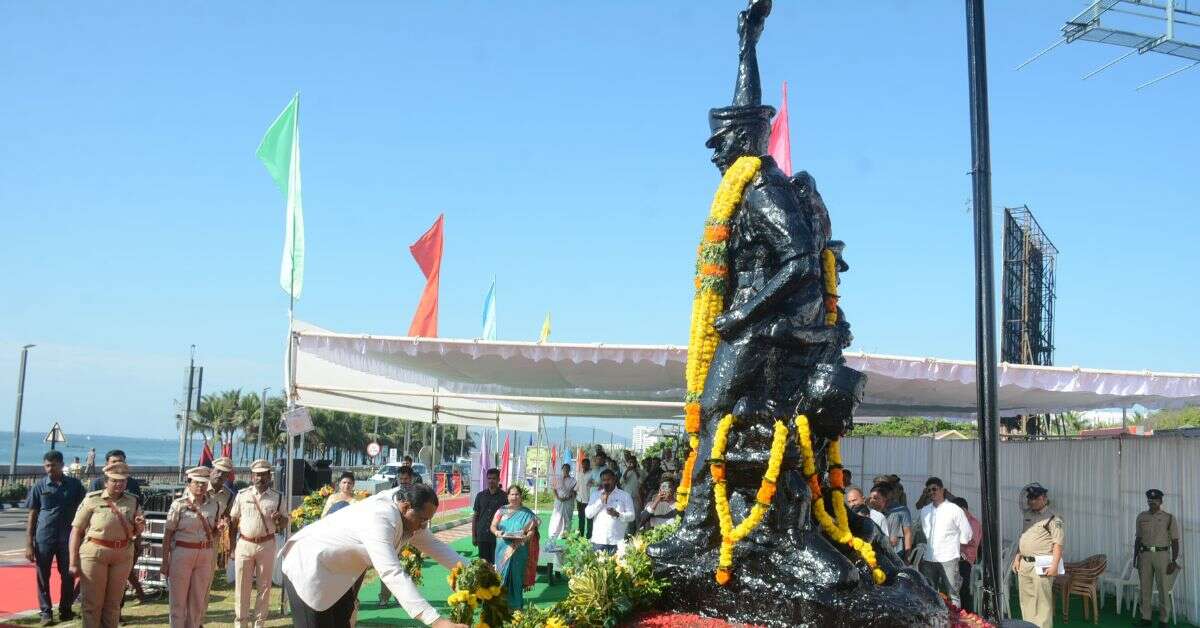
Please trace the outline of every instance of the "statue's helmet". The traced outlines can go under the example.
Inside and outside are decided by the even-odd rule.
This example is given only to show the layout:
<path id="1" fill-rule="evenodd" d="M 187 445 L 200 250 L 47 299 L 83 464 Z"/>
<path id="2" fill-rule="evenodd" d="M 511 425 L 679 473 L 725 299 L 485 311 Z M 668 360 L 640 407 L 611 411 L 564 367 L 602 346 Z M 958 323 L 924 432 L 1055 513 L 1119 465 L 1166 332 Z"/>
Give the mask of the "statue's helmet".
<path id="1" fill-rule="evenodd" d="M 768 105 L 735 105 L 710 109 L 708 117 L 711 134 L 705 145 L 708 149 L 715 149 L 719 144 L 720 137 L 731 130 L 740 126 L 753 127 L 756 132 L 764 136 L 769 135 L 771 121 L 775 114 L 775 109 Z"/>

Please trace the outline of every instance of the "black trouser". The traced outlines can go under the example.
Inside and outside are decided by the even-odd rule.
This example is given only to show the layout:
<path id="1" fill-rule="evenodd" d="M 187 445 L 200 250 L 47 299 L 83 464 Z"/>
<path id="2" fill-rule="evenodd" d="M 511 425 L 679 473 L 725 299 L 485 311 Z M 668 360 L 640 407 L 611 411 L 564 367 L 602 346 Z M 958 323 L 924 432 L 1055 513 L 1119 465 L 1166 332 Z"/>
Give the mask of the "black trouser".
<path id="1" fill-rule="evenodd" d="M 579 534 L 585 538 L 590 539 L 592 533 L 593 523 L 593 519 L 588 519 L 585 515 L 586 504 L 580 503 L 577 502 L 578 528 Z"/>
<path id="2" fill-rule="evenodd" d="M 57 566 L 60 579 L 60 615 L 64 612 L 69 616 L 74 597 L 74 580 L 69 571 L 69 540 L 64 540 L 47 543 L 39 542 L 35 543 L 35 556 L 37 572 L 36 576 L 40 613 L 44 616 L 49 616 L 52 611 L 52 604 L 50 588 L 51 565 L 52 561 L 57 560 Z"/>
<path id="3" fill-rule="evenodd" d="M 975 612 L 971 590 L 971 574 L 973 565 L 964 559 L 959 561 L 959 569 L 961 581 L 960 596 L 962 603 L 961 608 Z M 1007 572 L 1003 575 L 1007 576 Z"/>
<path id="4" fill-rule="evenodd" d="M 496 537 L 489 531 L 484 531 L 481 536 L 485 538 L 477 539 L 477 546 L 479 553 L 479 557 L 494 564 L 496 552 Z"/>
<path id="5" fill-rule="evenodd" d="M 323 611 L 317 611 L 307 606 L 297 593 L 289 579 L 285 575 L 284 580 L 284 589 L 290 603 L 293 625 L 300 628 L 343 628 L 350 625 L 350 621 L 355 609 L 358 591 L 363 579 L 362 575 L 331 607 Z"/>

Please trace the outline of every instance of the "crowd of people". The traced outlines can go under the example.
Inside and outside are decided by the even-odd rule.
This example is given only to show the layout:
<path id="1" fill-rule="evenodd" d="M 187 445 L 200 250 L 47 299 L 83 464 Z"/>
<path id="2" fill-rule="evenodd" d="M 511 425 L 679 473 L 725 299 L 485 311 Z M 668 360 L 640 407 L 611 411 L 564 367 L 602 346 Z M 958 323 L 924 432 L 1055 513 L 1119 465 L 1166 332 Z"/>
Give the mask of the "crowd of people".
<path id="1" fill-rule="evenodd" d="M 385 606 L 391 596 L 412 616 L 440 628 L 452 626 L 423 598 L 397 557 L 408 543 L 448 568 L 466 560 L 427 530 L 439 502 L 434 490 L 416 479 L 410 465 L 399 468 L 395 487 L 361 501 L 354 494 L 355 476 L 344 472 L 326 501 L 322 518 L 291 537 L 280 552 L 285 589 L 296 626 L 351 625 L 357 609 L 357 594 L 367 570 L 374 567 L 381 581 L 380 603 Z M 45 473 L 29 490 L 27 560 L 36 564 L 38 601 L 43 626 L 54 623 L 49 573 L 56 562 L 60 579 L 58 620 L 74 619 L 73 602 L 79 598 L 84 626 L 118 627 L 127 584 L 142 596 L 134 565 L 146 524 L 140 484 L 132 477 L 123 450 L 107 453 L 102 475 L 88 487 L 65 472 L 61 451 L 48 451 L 42 460 Z M 278 533 L 290 522 L 282 496 L 272 488 L 272 467 L 263 459 L 251 464 L 251 485 L 239 491 L 232 484 L 233 464 L 225 457 L 208 466 L 189 469 L 184 494 L 171 503 L 165 521 L 161 573 L 168 583 L 171 627 L 196 628 L 204 623 L 215 571 L 224 558 L 235 585 L 235 625 L 260 627 L 267 620 Z M 876 476 L 868 490 L 852 484 L 851 472 L 844 470 L 846 507 L 875 523 L 885 544 L 960 608 L 975 609 L 969 581 L 983 545 L 997 540 L 939 477 L 928 477 L 912 509 L 901 479 L 895 475 Z M 551 482 L 554 495 L 549 530 L 551 542 L 575 527 L 598 552 L 613 553 L 633 531 L 669 524 L 676 519 L 674 496 L 677 468 L 671 455 L 640 461 L 629 451 L 620 465 L 598 446 L 593 455 L 582 459 L 577 477 L 565 463 Z M 524 504 L 525 492 L 517 485 L 502 487 L 498 468 L 486 471 L 486 485 L 474 496 L 471 539 L 480 556 L 496 566 L 512 609 L 524 608 L 524 592 L 534 583 L 539 549 L 539 517 Z M 1009 569 L 1016 575 L 1021 618 L 1043 628 L 1053 625 L 1053 578 L 1063 573 L 1067 522 L 1050 507 L 1049 490 L 1035 482 L 1023 488 L 1023 524 Z M 1133 546 L 1141 581 L 1141 625 L 1150 625 L 1154 587 L 1159 588 L 1160 618 L 1171 615 L 1170 587 L 1178 570 L 1180 523 L 1162 508 L 1162 491 L 1146 491 L 1148 509 L 1136 518 Z"/>
<path id="2" fill-rule="evenodd" d="M 45 475 L 31 487 L 25 504 L 29 511 L 26 558 L 35 564 L 41 625 L 54 624 L 49 575 L 56 562 L 60 581 L 58 621 L 74 620 L 73 604 L 78 598 L 84 627 L 118 627 L 127 584 L 141 600 L 144 596 L 135 566 L 146 525 L 141 484 L 132 476 L 123 450 L 108 451 L 102 473 L 86 490 L 79 478 L 67 476 L 61 452 L 51 450 L 42 457 Z M 234 466 L 229 458 L 217 458 L 211 467 L 189 468 L 184 493 L 170 504 L 164 525 L 161 572 L 168 584 L 170 626 L 194 628 L 203 624 L 217 563 L 230 558 L 235 576 L 235 622 L 239 626 L 263 625 L 267 616 L 277 533 L 289 523 L 282 496 L 272 488 L 272 468 L 266 460 L 255 460 L 250 467 L 252 485 L 237 492 L 232 483 Z"/>

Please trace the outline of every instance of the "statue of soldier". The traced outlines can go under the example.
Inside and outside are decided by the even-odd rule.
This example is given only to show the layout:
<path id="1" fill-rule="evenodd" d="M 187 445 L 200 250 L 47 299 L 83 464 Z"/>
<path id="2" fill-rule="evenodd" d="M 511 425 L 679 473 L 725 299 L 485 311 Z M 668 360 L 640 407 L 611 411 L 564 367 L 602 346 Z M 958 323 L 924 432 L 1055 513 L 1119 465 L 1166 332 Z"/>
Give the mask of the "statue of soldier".
<path id="1" fill-rule="evenodd" d="M 819 474 L 826 468 L 824 446 L 851 428 L 853 411 L 861 398 L 865 376 L 844 366 L 842 351 L 852 339 L 842 311 L 836 307 L 836 323 L 828 326 L 822 250 L 834 251 L 839 272 L 849 269 L 841 259 L 842 242 L 831 241 L 830 220 L 813 178 L 802 172 L 789 179 L 766 153 L 773 107 L 762 105 L 756 46 L 771 8 L 771 0 L 750 0 L 748 8 L 739 14 L 739 68 L 732 106 L 709 110 L 711 160 L 723 174 L 740 156 L 761 156 L 761 166 L 745 188 L 726 240 L 728 276 L 725 311 L 716 318 L 713 325 L 720 338 L 701 396 L 700 447 L 692 476 L 692 491 L 678 533 L 649 549 L 657 574 L 671 582 L 664 596 L 665 606 L 749 623 L 775 625 L 816 625 L 933 626 L 945 621 L 945 608 L 931 589 L 893 554 L 871 521 L 851 513 L 851 531 L 875 546 L 878 563 L 887 576 L 886 586 L 874 586 L 870 571 L 853 552 L 825 537 L 811 518 L 811 492 L 802 475 L 793 430 L 768 516 L 734 551 L 733 580 L 720 587 L 713 578 L 720 538 L 708 461 L 718 420 L 730 412 L 737 418 L 724 454 L 730 509 L 735 524 L 748 516 L 767 465 L 775 420 L 788 423 L 799 413 L 809 417 Z"/>

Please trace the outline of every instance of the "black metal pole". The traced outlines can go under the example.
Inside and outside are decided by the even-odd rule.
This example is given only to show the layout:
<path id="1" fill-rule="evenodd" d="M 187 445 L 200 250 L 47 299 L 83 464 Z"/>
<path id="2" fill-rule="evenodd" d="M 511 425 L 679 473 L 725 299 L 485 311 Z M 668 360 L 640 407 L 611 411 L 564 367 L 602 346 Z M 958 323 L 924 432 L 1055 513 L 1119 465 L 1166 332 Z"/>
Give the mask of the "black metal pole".
<path id="1" fill-rule="evenodd" d="M 10 477 L 15 476 L 18 460 L 22 414 L 28 350 L 36 345 L 29 344 L 22 347 L 20 361 L 13 436 L 13 449 L 12 460 L 9 471 Z"/>
<path id="2" fill-rule="evenodd" d="M 997 364 L 995 330 L 990 152 L 985 27 L 983 0 L 966 0 L 966 10 L 972 155 L 972 185 L 974 216 L 976 337 L 977 395 L 977 411 L 979 431 L 982 526 L 989 541 L 981 545 L 983 556 L 983 603 L 980 608 L 982 617 L 999 623 L 1002 607 L 1009 602 L 1001 598 L 999 583 L 1001 578 L 998 473 Z"/>

